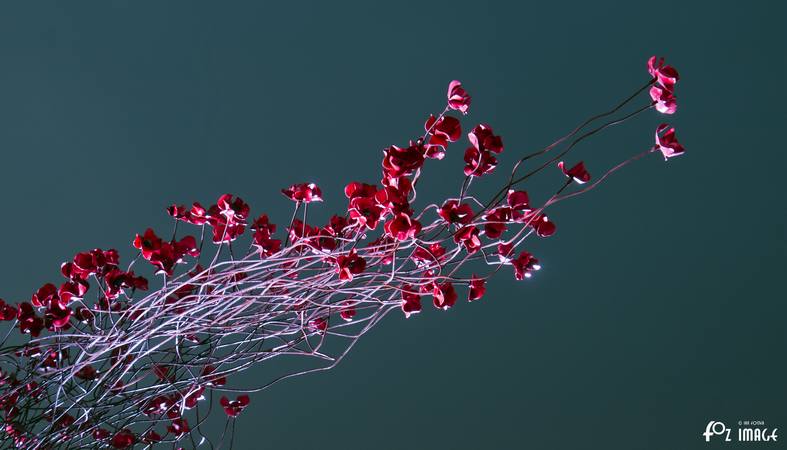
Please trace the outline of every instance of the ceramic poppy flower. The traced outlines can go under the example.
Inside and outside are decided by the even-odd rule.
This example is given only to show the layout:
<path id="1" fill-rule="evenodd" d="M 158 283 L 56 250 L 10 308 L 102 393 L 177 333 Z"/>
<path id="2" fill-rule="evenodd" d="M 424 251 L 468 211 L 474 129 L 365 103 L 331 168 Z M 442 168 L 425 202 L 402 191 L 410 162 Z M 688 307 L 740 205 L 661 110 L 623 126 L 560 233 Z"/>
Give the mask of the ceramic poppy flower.
<path id="1" fill-rule="evenodd" d="M 59 301 L 54 301 L 49 304 L 45 314 L 45 320 L 47 328 L 54 331 L 66 328 L 69 324 L 70 319 L 73 311 Z"/>
<path id="2" fill-rule="evenodd" d="M 451 282 L 445 282 L 440 284 L 436 284 L 433 291 L 433 303 L 436 308 L 446 310 L 454 306 L 458 296 Z"/>
<path id="3" fill-rule="evenodd" d="M 192 236 L 185 236 L 178 241 L 166 242 L 159 238 L 151 228 L 148 228 L 143 236 L 137 235 L 133 243 L 134 247 L 140 249 L 143 257 L 145 259 L 158 268 L 157 273 L 163 273 L 171 277 L 175 265 L 182 262 L 184 256 L 198 257 L 200 253 L 199 248 L 196 243 L 196 239 Z"/>
<path id="4" fill-rule="evenodd" d="M 511 257 L 513 254 L 513 243 L 500 242 L 497 247 L 497 252 L 499 259 L 501 263 L 507 264 L 511 262 Z"/>
<path id="5" fill-rule="evenodd" d="M 572 179 L 579 184 L 583 184 L 590 181 L 591 177 L 589 173 L 586 169 L 584 164 L 585 163 L 581 161 L 569 169 L 567 169 L 564 162 L 560 161 L 558 164 L 558 166 L 561 170 L 567 177 Z"/>
<path id="6" fill-rule="evenodd" d="M 22 302 L 17 305 L 17 312 L 18 326 L 22 334 L 29 334 L 33 337 L 38 337 L 43 329 L 44 327 L 44 320 L 36 315 L 36 313 L 32 305 L 27 302 Z"/>
<path id="7" fill-rule="evenodd" d="M 224 386 L 226 383 L 226 376 L 214 374 L 216 370 L 215 366 L 210 365 L 206 365 L 202 370 L 201 374 L 204 378 L 206 383 L 211 386 Z"/>
<path id="8" fill-rule="evenodd" d="M 465 152 L 464 156 L 464 160 L 466 164 L 464 168 L 464 174 L 467 176 L 479 177 L 493 172 L 498 163 L 496 158 L 489 150 L 480 151 L 474 147 L 468 147 Z"/>
<path id="9" fill-rule="evenodd" d="M 512 210 L 508 207 L 499 207 L 490 211 L 486 214 L 483 217 L 486 222 L 484 225 L 484 231 L 487 237 L 491 239 L 497 239 L 505 232 L 507 228 L 506 224 L 512 220 Z"/>
<path id="10" fill-rule="evenodd" d="M 353 248 L 347 255 L 341 255 L 336 258 L 337 273 L 339 274 L 339 280 L 352 281 L 353 277 L 363 272 L 366 267 L 366 262 L 364 258 L 358 255 L 356 249 Z"/>
<path id="11" fill-rule="evenodd" d="M 133 246 L 141 251 L 143 258 L 149 260 L 154 253 L 160 250 L 163 243 L 162 239 L 157 236 L 152 228 L 147 228 L 143 235 L 137 234 L 133 242 Z"/>
<path id="12" fill-rule="evenodd" d="M 479 236 L 479 230 L 474 226 L 468 225 L 458 230 L 454 235 L 454 240 L 457 244 L 461 244 L 466 249 L 468 253 L 472 254 L 479 250 L 481 246 L 481 242 Z"/>
<path id="13" fill-rule="evenodd" d="M 472 301 L 480 299 L 483 297 L 486 291 L 486 285 L 485 287 L 486 279 L 484 278 L 480 278 L 473 274 L 471 280 L 469 284 L 468 301 Z"/>
<path id="14" fill-rule="evenodd" d="M 53 300 L 57 299 L 58 295 L 57 289 L 54 284 L 46 283 L 34 293 L 31 299 L 31 304 L 36 307 L 47 307 Z"/>
<path id="15" fill-rule="evenodd" d="M 196 225 L 202 225 L 207 221 L 206 210 L 200 203 L 194 202 L 191 208 L 187 208 L 182 205 L 172 205 L 166 209 L 168 214 L 177 220 L 179 220 Z"/>
<path id="16" fill-rule="evenodd" d="M 377 191 L 374 197 L 374 200 L 381 209 L 384 216 L 389 214 L 396 215 L 400 213 L 404 213 L 411 216 L 413 212 L 412 210 L 407 196 L 408 192 L 403 190 L 404 186 L 400 187 L 396 186 L 386 186 L 382 189 Z"/>
<path id="17" fill-rule="evenodd" d="M 522 211 L 526 210 L 530 208 L 529 197 L 527 191 L 517 191 L 512 189 L 508 191 L 507 198 L 507 202 L 510 207 L 514 210 Z"/>
<path id="18" fill-rule="evenodd" d="M 230 194 L 224 194 L 218 199 L 217 203 L 211 206 L 207 212 L 207 223 L 212 227 L 214 243 L 230 242 L 234 240 L 245 232 L 246 225 L 246 221 L 249 211 L 249 206 L 242 199 L 234 197 Z"/>
<path id="19" fill-rule="evenodd" d="M 192 389 L 190 393 L 183 397 L 185 409 L 190 409 L 196 407 L 199 401 L 205 399 L 203 394 L 205 390 L 205 386 L 197 386 Z"/>
<path id="20" fill-rule="evenodd" d="M 104 280 L 106 284 L 105 295 L 110 299 L 115 299 L 122 293 L 124 289 L 130 289 L 130 288 L 148 291 L 148 280 L 141 276 L 136 276 L 134 271 L 125 272 L 116 267 L 107 272 L 104 276 Z"/>
<path id="21" fill-rule="evenodd" d="M 344 191 L 345 195 L 348 199 L 352 199 L 358 197 L 372 197 L 377 193 L 378 187 L 374 185 L 365 183 L 357 182 L 351 182 L 345 186 Z"/>
<path id="22" fill-rule="evenodd" d="M 189 432 L 190 428 L 188 422 L 185 418 L 174 418 L 171 423 L 167 428 L 169 432 L 176 436 L 180 436 Z"/>
<path id="23" fill-rule="evenodd" d="M 664 114 L 675 114 L 677 107 L 677 102 L 676 98 L 672 92 L 663 87 L 657 86 L 652 86 L 649 93 L 657 111 Z"/>
<path id="24" fill-rule="evenodd" d="M 417 289 L 411 285 L 407 284 L 403 284 L 401 289 L 402 295 L 402 301 L 401 308 L 407 319 L 413 314 L 421 313 L 421 297 L 418 293 Z"/>
<path id="25" fill-rule="evenodd" d="M 413 252 L 412 259 L 418 266 L 428 266 L 434 264 L 440 264 L 445 259 L 446 249 L 439 243 L 434 243 L 426 247 L 420 246 Z"/>
<path id="26" fill-rule="evenodd" d="M 387 221 L 384 228 L 387 235 L 396 240 L 403 241 L 414 238 L 421 230 L 422 227 L 420 222 L 414 219 L 407 214 L 403 212 L 398 214 L 392 219 Z"/>
<path id="27" fill-rule="evenodd" d="M 311 320 L 309 323 L 310 328 L 320 333 L 324 333 L 328 328 L 328 320 L 324 317 L 318 317 L 318 318 Z"/>
<path id="28" fill-rule="evenodd" d="M 466 203 L 459 204 L 459 201 L 453 199 L 445 201 L 438 211 L 438 215 L 444 220 L 449 223 L 457 223 L 465 225 L 471 223 L 474 213 L 470 205 Z"/>
<path id="29" fill-rule="evenodd" d="M 537 259 L 533 257 L 533 255 L 523 250 L 516 259 L 511 261 L 515 271 L 515 278 L 518 280 L 522 280 L 525 278 L 531 278 L 533 270 L 534 271 L 540 270 L 540 266 Z"/>
<path id="30" fill-rule="evenodd" d="M 457 80 L 454 80 L 449 83 L 447 95 L 448 103 L 449 108 L 459 111 L 463 114 L 467 114 L 471 102 L 471 98 L 462 86 L 461 82 Z"/>
<path id="31" fill-rule="evenodd" d="M 95 440 L 103 440 L 108 438 L 111 434 L 109 431 L 103 428 L 97 428 L 93 431 L 92 435 Z"/>
<path id="32" fill-rule="evenodd" d="M 239 395 L 236 400 L 229 400 L 226 396 L 222 396 L 220 400 L 221 405 L 227 415 L 228 416 L 233 418 L 238 416 L 242 412 L 245 407 L 249 405 L 250 399 L 248 395 Z"/>
<path id="33" fill-rule="evenodd" d="M 445 155 L 445 150 L 449 142 L 454 142 L 460 139 L 462 131 L 459 120 L 450 116 L 443 116 L 437 119 L 431 114 L 424 126 L 425 131 L 431 136 L 426 145 L 426 157 L 434 159 L 442 159 Z"/>
<path id="34" fill-rule="evenodd" d="M 349 220 L 344 216 L 334 215 L 329 219 L 329 223 L 326 227 L 330 232 L 333 236 L 343 236 L 350 225 Z"/>
<path id="35" fill-rule="evenodd" d="M 10 321 L 16 319 L 17 315 L 17 308 L 14 306 L 6 303 L 4 300 L 0 299 L 0 320 L 5 321 Z"/>
<path id="36" fill-rule="evenodd" d="M 71 301 L 82 299 L 89 286 L 86 281 L 78 281 L 80 282 L 68 281 L 63 283 L 58 290 L 58 296 L 61 303 L 68 305 Z"/>
<path id="37" fill-rule="evenodd" d="M 114 435 L 111 440 L 111 444 L 113 448 L 119 449 L 123 449 L 131 447 L 135 441 L 135 435 L 131 431 L 127 429 L 123 429 Z"/>
<path id="38" fill-rule="evenodd" d="M 221 213 L 223 215 L 229 218 L 233 218 L 237 220 L 245 220 L 248 216 L 250 209 L 249 205 L 243 201 L 240 197 L 236 197 L 231 194 L 224 194 L 219 197 L 216 205 Z"/>
<path id="39" fill-rule="evenodd" d="M 675 134 L 675 128 L 670 128 L 668 124 L 665 123 L 658 126 L 655 133 L 655 141 L 656 143 L 655 148 L 662 152 L 665 160 L 683 154 L 685 150 L 683 146 L 679 143 Z"/>
<path id="40" fill-rule="evenodd" d="M 265 257 L 269 257 L 278 252 L 281 247 L 281 240 L 271 238 L 272 234 L 276 232 L 276 225 L 271 223 L 270 222 L 268 217 L 266 214 L 262 214 L 253 222 L 251 227 L 254 232 L 252 236 L 252 245 L 257 248 L 261 256 Z"/>
<path id="41" fill-rule="evenodd" d="M 382 164 L 384 172 L 386 176 L 396 178 L 410 175 L 423 166 L 425 155 L 425 147 L 419 142 L 415 144 L 411 143 L 410 146 L 403 148 L 393 145 L 384 150 L 384 158 Z"/>
<path id="42" fill-rule="evenodd" d="M 363 197 L 359 196 L 351 199 L 348 211 L 349 211 L 349 215 L 355 226 L 364 227 L 370 230 L 374 230 L 378 226 L 383 210 L 374 197 Z"/>
<path id="43" fill-rule="evenodd" d="M 502 139 L 500 136 L 495 135 L 492 128 L 487 124 L 479 124 L 468 134 L 468 138 L 474 148 L 480 151 L 489 151 L 495 153 L 500 153 L 504 150 Z"/>
<path id="44" fill-rule="evenodd" d="M 674 91 L 674 86 L 679 79 L 679 75 L 676 69 L 669 65 L 664 65 L 664 58 L 658 58 L 653 56 L 648 59 L 647 65 L 648 71 L 652 77 L 656 79 L 661 86 L 670 91 Z"/>
<path id="45" fill-rule="evenodd" d="M 298 184 L 295 184 L 280 191 L 288 198 L 297 203 L 304 202 L 302 203 L 322 202 L 322 193 L 320 188 L 314 183 L 302 183 Z"/>
<path id="46" fill-rule="evenodd" d="M 342 304 L 342 308 L 340 311 L 340 316 L 343 320 L 348 321 L 352 321 L 355 316 L 357 312 L 355 307 L 355 303 L 351 300 L 345 300 Z"/>
<path id="47" fill-rule="evenodd" d="M 554 234 L 556 230 L 556 226 L 546 215 L 542 214 L 537 214 L 530 222 L 530 226 L 535 230 L 536 234 L 540 237 L 548 237 Z"/>
<path id="48" fill-rule="evenodd" d="M 154 430 L 148 430 L 142 437 L 142 441 L 147 444 L 154 444 L 160 442 L 162 439 L 161 435 L 159 434 Z"/>

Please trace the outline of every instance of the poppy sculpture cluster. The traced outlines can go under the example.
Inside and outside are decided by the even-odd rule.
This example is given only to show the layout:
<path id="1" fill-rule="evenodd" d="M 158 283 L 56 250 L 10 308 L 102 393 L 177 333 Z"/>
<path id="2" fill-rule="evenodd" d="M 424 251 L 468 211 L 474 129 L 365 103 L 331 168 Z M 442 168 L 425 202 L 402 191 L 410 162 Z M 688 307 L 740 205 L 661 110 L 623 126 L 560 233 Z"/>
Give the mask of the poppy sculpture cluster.
<path id="1" fill-rule="evenodd" d="M 464 181 L 457 196 L 414 209 L 418 178 L 446 158 L 458 157 L 452 149 L 463 136 L 463 116 L 469 112 L 472 99 L 459 80 L 449 83 L 445 110 L 425 119 L 425 132 L 405 145 L 384 148 L 380 184 L 353 181 L 346 185 L 347 208 L 323 225 L 308 224 L 308 210 L 323 199 L 321 189 L 313 183 L 294 184 L 281 192 L 295 204 L 292 218 L 277 227 L 266 214 L 254 214 L 242 199 L 226 193 L 209 207 L 172 205 L 167 210 L 175 225 L 170 239 L 149 228 L 132 239 L 137 256 L 122 269 L 119 251 L 96 249 L 79 253 L 61 266 L 63 281 L 42 285 L 27 302 L 11 303 L 0 300 L 0 317 L 9 327 L 0 347 L 0 435 L 5 448 L 102 448 L 217 446 L 233 438 L 235 419 L 250 407 L 250 394 L 286 378 L 331 368 L 343 358 L 359 338 L 393 311 L 412 318 L 429 301 L 440 311 L 454 307 L 460 297 L 476 302 L 484 297 L 488 277 L 498 272 L 523 281 L 540 269 L 538 258 L 524 248 L 527 239 L 553 236 L 557 227 L 545 212 L 551 205 L 591 190 L 618 168 L 652 153 L 671 159 L 684 151 L 668 124 L 657 125 L 654 144 L 593 179 L 583 161 L 569 161 L 569 152 L 588 137 L 652 108 L 663 114 L 675 113 L 676 70 L 653 56 L 647 65 L 650 76 L 646 84 L 611 110 L 592 117 L 549 146 L 518 159 L 496 195 L 482 202 L 470 193 L 473 180 L 492 175 L 505 148 L 503 139 L 487 123 L 469 127 L 464 155 Z M 521 184 L 542 171 L 555 173 L 556 190 L 536 203 Z M 251 368 L 273 372 L 259 386 L 233 386 L 234 375 Z M 222 436 L 205 436 L 205 422 L 214 409 L 227 418 Z M 153 289 L 144 272 L 154 273 L 159 281 Z M 627 107 L 644 96 L 639 107 Z"/>

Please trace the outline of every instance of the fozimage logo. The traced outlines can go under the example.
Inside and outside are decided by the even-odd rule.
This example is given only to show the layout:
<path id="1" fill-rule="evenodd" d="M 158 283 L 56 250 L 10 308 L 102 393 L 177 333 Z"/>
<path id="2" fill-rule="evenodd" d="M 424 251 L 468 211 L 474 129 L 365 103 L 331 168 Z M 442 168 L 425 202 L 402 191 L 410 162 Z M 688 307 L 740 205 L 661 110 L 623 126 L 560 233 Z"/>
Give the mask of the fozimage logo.
<path id="1" fill-rule="evenodd" d="M 724 422 L 711 420 L 706 426 L 703 436 L 706 442 L 711 442 L 712 438 L 717 441 L 730 442 L 777 442 L 778 434 L 778 428 L 768 429 L 764 420 L 741 420 L 737 422 L 737 428 L 733 429 L 727 426 Z"/>

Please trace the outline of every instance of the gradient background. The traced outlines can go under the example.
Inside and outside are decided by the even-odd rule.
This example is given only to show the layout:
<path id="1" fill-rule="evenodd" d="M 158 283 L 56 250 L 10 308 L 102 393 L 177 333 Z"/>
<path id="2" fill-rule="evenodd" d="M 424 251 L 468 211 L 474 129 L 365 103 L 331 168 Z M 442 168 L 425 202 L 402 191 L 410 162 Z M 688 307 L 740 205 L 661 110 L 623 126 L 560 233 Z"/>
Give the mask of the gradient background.
<path id="1" fill-rule="evenodd" d="M 787 432 L 785 257 L 784 142 L 775 132 L 785 126 L 785 11 L 784 2 L 451 2 L 406 3 L 262 2 L 4 2 L 0 8 L 0 239 L 0 296 L 10 301 L 24 300 L 42 283 L 57 279 L 59 263 L 76 252 L 95 247 L 117 247 L 129 258 L 131 236 L 148 226 L 170 229 L 163 208 L 170 203 L 211 202 L 221 193 L 234 192 L 281 224 L 289 218 L 290 206 L 277 189 L 306 179 L 321 184 L 327 203 L 316 208 L 316 221 L 345 206 L 340 188 L 350 180 L 378 180 L 381 148 L 419 134 L 425 116 L 441 108 L 448 80 L 462 79 L 474 100 L 465 126 L 488 121 L 506 140 L 501 166 L 506 168 L 516 156 L 548 143 L 588 116 L 608 108 L 646 81 L 645 59 L 652 54 L 665 55 L 680 71 L 679 112 L 671 119 L 689 153 L 666 164 L 655 156 L 632 166 L 586 197 L 558 206 L 551 215 L 559 227 L 556 237 L 529 245 L 546 267 L 532 280 L 517 284 L 507 271 L 495 280 L 485 300 L 443 312 L 428 310 L 410 320 L 392 316 L 365 338 L 335 371 L 285 382 L 253 398 L 253 407 L 239 418 L 235 449 L 510 449 L 676 449 L 745 447 L 734 444 L 706 444 L 701 435 L 708 421 L 760 419 Z M 573 159 L 585 158 L 593 174 L 651 145 L 653 128 L 664 118 L 651 112 L 579 147 Z M 455 145 L 442 163 L 429 162 L 420 195 L 434 199 L 459 190 L 462 145 Z M 527 187 L 541 199 L 559 182 L 553 173 Z M 496 184 L 487 179 L 477 185 L 482 194 Z"/>

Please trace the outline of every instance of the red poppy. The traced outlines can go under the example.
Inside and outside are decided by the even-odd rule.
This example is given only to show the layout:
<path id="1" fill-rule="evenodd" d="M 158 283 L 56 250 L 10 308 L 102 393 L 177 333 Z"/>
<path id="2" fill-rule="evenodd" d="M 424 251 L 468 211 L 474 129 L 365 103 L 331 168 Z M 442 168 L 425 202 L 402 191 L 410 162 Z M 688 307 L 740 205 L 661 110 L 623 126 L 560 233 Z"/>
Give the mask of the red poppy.
<path id="1" fill-rule="evenodd" d="M 671 158 L 683 154 L 685 150 L 683 146 L 678 141 L 675 134 L 675 128 L 669 128 L 669 124 L 661 124 L 656 128 L 655 138 L 656 144 L 655 148 L 661 151 L 665 159 Z"/>
<path id="2" fill-rule="evenodd" d="M 413 252 L 412 259 L 419 266 L 427 266 L 440 263 L 445 259 L 446 249 L 439 243 L 433 243 L 426 248 L 419 245 L 417 249 Z"/>
<path id="3" fill-rule="evenodd" d="M 295 184 L 287 188 L 280 190 L 284 195 L 297 203 L 304 202 L 302 203 L 321 202 L 322 200 L 322 193 L 320 188 L 314 183 L 301 183 L 299 184 Z"/>
<path id="4" fill-rule="evenodd" d="M 200 252 L 196 243 L 196 239 L 192 236 L 185 236 L 179 241 L 164 242 L 161 238 L 159 238 L 151 228 L 148 228 L 142 237 L 137 234 L 133 243 L 134 247 L 141 250 L 143 257 L 155 266 L 159 268 L 158 273 L 164 273 L 171 276 L 175 265 L 183 261 L 183 257 L 187 255 L 195 257 L 199 256 Z M 139 281 L 140 287 L 143 283 Z"/>
<path id="5" fill-rule="evenodd" d="M 458 296 L 451 282 L 445 282 L 440 284 L 436 284 L 433 290 L 433 303 L 436 308 L 446 310 L 452 307 L 455 303 L 458 297 Z"/>
<path id="6" fill-rule="evenodd" d="M 375 229 L 379 223 L 383 209 L 377 202 L 374 197 L 362 197 L 358 196 L 351 199 L 350 202 L 349 211 L 350 219 L 358 226 L 364 226 L 370 230 Z"/>
<path id="7" fill-rule="evenodd" d="M 321 333 L 325 332 L 328 327 L 328 320 L 323 317 L 318 317 L 318 318 L 311 320 L 309 323 L 310 328 Z"/>
<path id="8" fill-rule="evenodd" d="M 647 63 L 648 71 L 652 77 L 653 77 L 666 89 L 670 91 L 674 91 L 674 86 L 679 79 L 679 75 L 676 69 L 669 65 L 664 65 L 664 57 L 658 59 L 658 61 L 656 56 L 652 56 Z"/>
<path id="9" fill-rule="evenodd" d="M 72 310 L 59 301 L 51 301 L 45 313 L 45 324 L 47 328 L 54 331 L 55 330 L 63 329 L 69 327 L 70 318 L 72 314 Z"/>
<path id="10" fill-rule="evenodd" d="M 206 209 L 199 203 L 195 201 L 189 209 L 182 205 L 172 205 L 167 208 L 167 213 L 177 220 L 179 220 L 196 225 L 202 225 L 207 222 Z"/>
<path id="11" fill-rule="evenodd" d="M 468 139 L 475 148 L 481 151 L 487 150 L 496 153 L 500 153 L 504 150 L 502 139 L 500 136 L 494 134 L 493 129 L 487 124 L 478 124 L 468 135 Z"/>
<path id="12" fill-rule="evenodd" d="M 24 334 L 29 334 L 33 337 L 38 337 L 41 331 L 44 327 L 44 320 L 36 315 L 35 311 L 30 303 L 26 302 L 23 302 L 18 305 L 17 315 L 19 331 Z"/>
<path id="13" fill-rule="evenodd" d="M 348 199 L 352 199 L 358 197 L 373 197 L 377 191 L 377 186 L 365 183 L 357 182 L 351 182 L 345 186 L 344 191 L 345 194 Z"/>
<path id="14" fill-rule="evenodd" d="M 0 320 L 5 321 L 10 321 L 16 319 L 17 315 L 17 309 L 15 306 L 5 303 L 5 301 L 0 298 Z"/>
<path id="15" fill-rule="evenodd" d="M 354 275 L 362 273 L 366 267 L 366 262 L 364 258 L 358 255 L 356 249 L 353 248 L 347 255 L 341 255 L 336 258 L 337 272 L 339 275 L 339 279 L 347 281 L 352 281 Z"/>
<path id="16" fill-rule="evenodd" d="M 516 191 L 512 189 L 508 191 L 507 197 L 507 201 L 509 205 L 512 209 L 522 211 L 530 208 L 529 197 L 526 191 Z"/>
<path id="17" fill-rule="evenodd" d="M 677 102 L 676 98 L 672 92 L 664 87 L 656 86 L 652 86 L 649 93 L 656 108 L 660 113 L 667 114 L 672 114 L 676 112 L 677 106 Z"/>
<path id="18" fill-rule="evenodd" d="M 404 213 L 408 215 L 412 215 L 412 210 L 410 207 L 408 197 L 408 192 L 403 189 L 405 186 L 400 187 L 394 186 L 386 186 L 375 194 L 374 199 L 377 204 L 381 209 L 383 215 L 392 214 Z"/>
<path id="19" fill-rule="evenodd" d="M 497 248 L 498 252 L 498 256 L 500 260 L 500 262 L 505 263 L 511 263 L 511 256 L 513 253 L 513 244 L 511 243 L 500 242 Z"/>
<path id="20" fill-rule="evenodd" d="M 108 438 L 111 434 L 108 430 L 101 428 L 97 428 L 93 431 L 92 435 L 95 440 L 103 440 Z"/>
<path id="21" fill-rule="evenodd" d="M 239 395 L 236 400 L 230 400 L 225 396 L 221 396 L 220 403 L 228 417 L 237 417 L 250 402 L 250 399 L 248 395 Z"/>
<path id="22" fill-rule="evenodd" d="M 449 142 L 456 142 L 461 136 L 461 125 L 458 119 L 450 116 L 443 116 L 437 119 L 431 114 L 424 126 L 426 132 L 431 135 L 427 145 L 426 157 L 437 159 L 442 159 L 445 154 L 445 149 Z"/>
<path id="23" fill-rule="evenodd" d="M 148 291 L 148 280 L 141 276 L 135 276 L 134 271 L 125 272 L 115 267 L 106 273 L 104 277 L 106 285 L 105 293 L 108 299 L 116 299 L 124 289 L 130 289 L 130 288 Z"/>
<path id="24" fill-rule="evenodd" d="M 207 214 L 207 223 L 213 228 L 213 243 L 231 242 L 245 232 L 246 222 L 250 208 L 241 198 L 235 198 L 230 194 L 224 194 L 218 199 L 217 203 L 209 208 Z"/>
<path id="25" fill-rule="evenodd" d="M 480 278 L 473 274 L 469 285 L 470 287 L 468 295 L 468 300 L 471 301 L 477 300 L 482 298 L 486 291 L 485 282 L 486 284 L 486 278 Z"/>
<path id="26" fill-rule="evenodd" d="M 190 409 L 196 407 L 198 402 L 205 399 L 203 395 L 205 388 L 204 386 L 197 386 L 192 389 L 192 391 L 184 397 L 184 404 L 185 408 Z"/>
<path id="27" fill-rule="evenodd" d="M 187 433 L 191 430 L 190 429 L 189 424 L 185 418 L 176 418 L 172 420 L 171 425 L 167 427 L 167 430 L 177 437 Z"/>
<path id="28" fill-rule="evenodd" d="M 438 215 L 444 220 L 449 223 L 459 223 L 464 225 L 469 224 L 472 220 L 474 213 L 470 205 L 466 203 L 459 204 L 458 200 L 447 200 L 438 211 Z"/>
<path id="29" fill-rule="evenodd" d="M 156 432 L 157 431 L 152 430 L 148 430 L 142 437 L 142 441 L 147 444 L 152 444 L 160 442 L 162 439 L 161 435 Z"/>
<path id="30" fill-rule="evenodd" d="M 579 184 L 583 184 L 590 181 L 591 177 L 589 173 L 586 169 L 583 162 L 581 161 L 569 169 L 567 169 L 563 161 L 558 162 L 558 166 L 563 172 L 566 176 L 572 179 Z"/>
<path id="31" fill-rule="evenodd" d="M 343 320 L 348 321 L 352 321 L 356 314 L 355 302 L 351 300 L 345 300 L 342 305 L 342 308 L 340 312 L 340 316 Z"/>
<path id="32" fill-rule="evenodd" d="M 518 280 L 522 280 L 525 278 L 531 278 L 533 270 L 534 271 L 540 270 L 540 266 L 537 259 L 533 257 L 533 255 L 523 250 L 516 259 L 512 260 L 515 272 L 515 278 Z"/>
<path id="33" fill-rule="evenodd" d="M 464 246 L 468 253 L 472 254 L 479 250 L 481 246 L 481 242 L 479 236 L 479 230 L 474 226 L 465 226 L 457 231 L 454 235 L 454 241 L 458 244 Z"/>
<path id="34" fill-rule="evenodd" d="M 407 283 L 402 286 L 402 301 L 401 308 L 404 313 L 406 318 L 408 318 L 413 314 L 421 313 L 421 296 L 417 293 L 417 289 Z"/>
<path id="35" fill-rule="evenodd" d="M 423 165 L 425 156 L 425 149 L 420 141 L 416 144 L 411 143 L 408 147 L 403 148 L 393 145 L 384 150 L 384 158 L 382 164 L 384 172 L 388 177 L 396 178 L 410 175 Z"/>
<path id="36" fill-rule="evenodd" d="M 224 386 L 226 383 L 226 376 L 221 375 L 214 375 L 215 367 L 211 365 L 206 365 L 203 369 L 201 375 L 204 377 L 207 384 L 213 386 Z"/>
<path id="37" fill-rule="evenodd" d="M 449 83 L 447 95 L 448 103 L 449 108 L 462 112 L 463 114 L 467 114 L 471 102 L 471 98 L 462 86 L 461 82 L 457 80 L 454 80 Z"/>
<path id="38" fill-rule="evenodd" d="M 276 225 L 269 222 L 268 216 L 266 214 L 262 214 L 253 222 L 251 227 L 254 232 L 252 239 L 252 243 L 259 251 L 261 256 L 269 257 L 278 252 L 281 247 L 281 240 L 271 238 L 272 234 L 276 232 Z"/>
<path id="39" fill-rule="evenodd" d="M 387 221 L 384 228 L 387 235 L 397 240 L 402 241 L 414 238 L 421 230 L 422 227 L 420 222 L 414 219 L 405 213 L 401 212 L 391 219 Z"/>
<path id="40" fill-rule="evenodd" d="M 478 177 L 493 172 L 498 162 L 495 156 L 494 156 L 488 151 L 480 151 L 474 147 L 468 147 L 465 152 L 464 156 L 464 160 L 466 164 L 464 168 L 464 175 Z"/>
<path id="41" fill-rule="evenodd" d="M 534 217 L 531 216 L 527 217 L 525 221 L 530 220 L 529 225 L 535 230 L 536 234 L 540 237 L 548 237 L 554 234 L 556 230 L 556 226 L 546 215 L 542 214 L 538 214 Z"/>
<path id="42" fill-rule="evenodd" d="M 512 210 L 508 207 L 499 207 L 490 211 L 484 215 L 484 219 L 486 222 L 484 226 L 485 235 L 491 239 L 498 239 L 507 229 L 506 224 L 512 220 Z"/>
<path id="43" fill-rule="evenodd" d="M 57 288 L 52 283 L 47 283 L 37 290 L 37 292 L 32 296 L 31 300 L 31 304 L 36 307 L 47 307 L 53 300 L 57 298 Z"/>
<path id="44" fill-rule="evenodd" d="M 111 445 L 115 448 L 120 449 L 129 448 L 134 444 L 135 440 L 135 436 L 131 431 L 127 429 L 123 429 L 114 435 L 111 441 Z"/>

